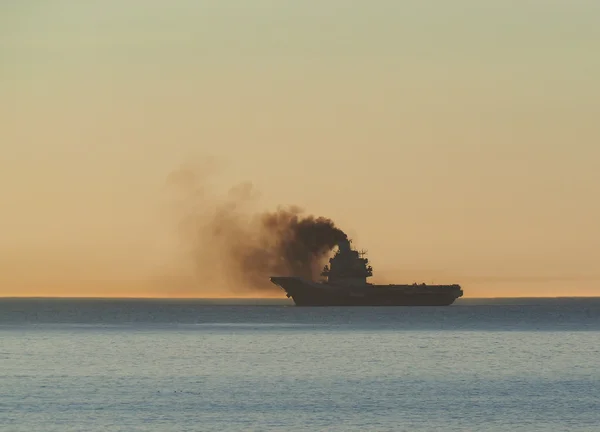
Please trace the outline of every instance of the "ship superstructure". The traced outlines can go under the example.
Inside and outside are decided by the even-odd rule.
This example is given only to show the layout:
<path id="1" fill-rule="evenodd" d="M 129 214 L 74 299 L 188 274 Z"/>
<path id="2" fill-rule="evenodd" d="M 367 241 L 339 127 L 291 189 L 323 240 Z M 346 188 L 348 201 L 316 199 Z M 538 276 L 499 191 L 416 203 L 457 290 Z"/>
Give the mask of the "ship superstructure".
<path id="1" fill-rule="evenodd" d="M 284 290 L 288 298 L 292 298 L 295 304 L 299 306 L 432 306 L 449 305 L 464 294 L 459 284 L 445 285 L 409 284 L 403 285 L 377 285 L 366 282 L 373 274 L 373 270 L 366 255 L 366 251 L 357 251 L 352 248 L 351 240 L 347 239 L 338 243 L 338 249 L 320 274 L 326 279 L 322 281 L 315 281 L 293 276 L 274 276 L 269 279 Z"/>
<path id="2" fill-rule="evenodd" d="M 326 265 L 320 275 L 327 278 L 327 282 L 338 284 L 361 285 L 367 284 L 367 278 L 373 276 L 372 268 L 369 264 L 368 258 L 365 257 L 366 251 L 359 252 L 351 248 L 351 239 L 338 243 L 338 249 L 334 256 L 329 260 L 330 266 Z"/>

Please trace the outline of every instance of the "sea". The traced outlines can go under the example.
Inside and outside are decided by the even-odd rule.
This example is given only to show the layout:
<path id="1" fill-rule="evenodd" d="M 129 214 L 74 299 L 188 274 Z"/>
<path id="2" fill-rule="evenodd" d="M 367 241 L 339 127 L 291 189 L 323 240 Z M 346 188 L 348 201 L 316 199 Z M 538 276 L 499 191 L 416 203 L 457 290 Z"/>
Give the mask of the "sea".
<path id="1" fill-rule="evenodd" d="M 600 298 L 461 300 L 449 307 L 341 307 L 305 308 L 275 300 L 24 299 L 0 298 L 0 431 L 22 432 L 115 431 L 478 431 L 545 431 L 600 432 Z"/>

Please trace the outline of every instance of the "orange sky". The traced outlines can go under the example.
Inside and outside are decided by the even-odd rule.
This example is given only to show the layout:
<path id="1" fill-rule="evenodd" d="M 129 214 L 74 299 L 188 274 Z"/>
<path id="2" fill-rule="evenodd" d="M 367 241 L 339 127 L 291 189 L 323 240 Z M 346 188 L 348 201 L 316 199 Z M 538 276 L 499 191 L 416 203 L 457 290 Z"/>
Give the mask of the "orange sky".
<path id="1" fill-rule="evenodd" d="M 461 283 L 467 296 L 600 295 L 600 200 L 600 126 L 600 62 L 597 55 L 600 9 L 597 2 L 526 2 L 517 6 L 500 0 L 439 2 L 384 0 L 376 2 L 284 2 L 228 0 L 207 6 L 202 2 L 142 2 L 134 6 L 112 1 L 0 5 L 0 150 L 0 296 L 153 296 L 228 295 L 190 278 L 191 269 L 183 263 L 165 178 L 179 166 L 213 157 L 218 161 L 209 182 L 219 193 L 240 182 L 251 181 L 260 193 L 258 209 L 271 209 L 281 204 L 298 204 L 310 212 L 330 217 L 368 251 L 379 281 Z"/>

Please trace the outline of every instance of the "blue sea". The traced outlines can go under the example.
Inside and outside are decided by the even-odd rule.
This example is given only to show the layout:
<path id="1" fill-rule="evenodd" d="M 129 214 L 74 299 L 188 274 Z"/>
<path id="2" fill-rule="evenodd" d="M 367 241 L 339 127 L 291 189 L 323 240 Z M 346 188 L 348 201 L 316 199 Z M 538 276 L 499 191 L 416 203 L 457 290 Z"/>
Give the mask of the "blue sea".
<path id="1" fill-rule="evenodd" d="M 600 431 L 600 299 L 557 299 L 461 300 L 449 307 L 299 308 L 284 302 L 267 300 L 243 301 L 75 299 L 0 299 L 0 430 L 13 432 L 124 431 L 589 431 Z"/>

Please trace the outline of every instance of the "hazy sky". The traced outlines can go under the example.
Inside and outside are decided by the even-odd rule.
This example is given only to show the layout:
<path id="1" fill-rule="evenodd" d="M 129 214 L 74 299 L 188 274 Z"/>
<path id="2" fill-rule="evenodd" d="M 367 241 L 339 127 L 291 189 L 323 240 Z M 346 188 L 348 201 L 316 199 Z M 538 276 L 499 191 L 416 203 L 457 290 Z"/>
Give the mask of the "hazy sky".
<path id="1" fill-rule="evenodd" d="M 145 284 L 159 268 L 174 261 L 173 221 L 165 216 L 165 178 L 181 165 L 214 156 L 223 165 L 213 180 L 217 190 L 250 180 L 261 193 L 261 209 L 291 203 L 330 217 L 355 238 L 356 245 L 367 248 L 376 274 L 393 282 L 461 282 L 468 296 L 535 295 L 600 295 L 600 3 L 596 0 L 478 0 L 284 1 L 112 0 L 96 1 L 23 1 L 0 4 L 0 295 L 165 295 L 160 283 Z"/>

